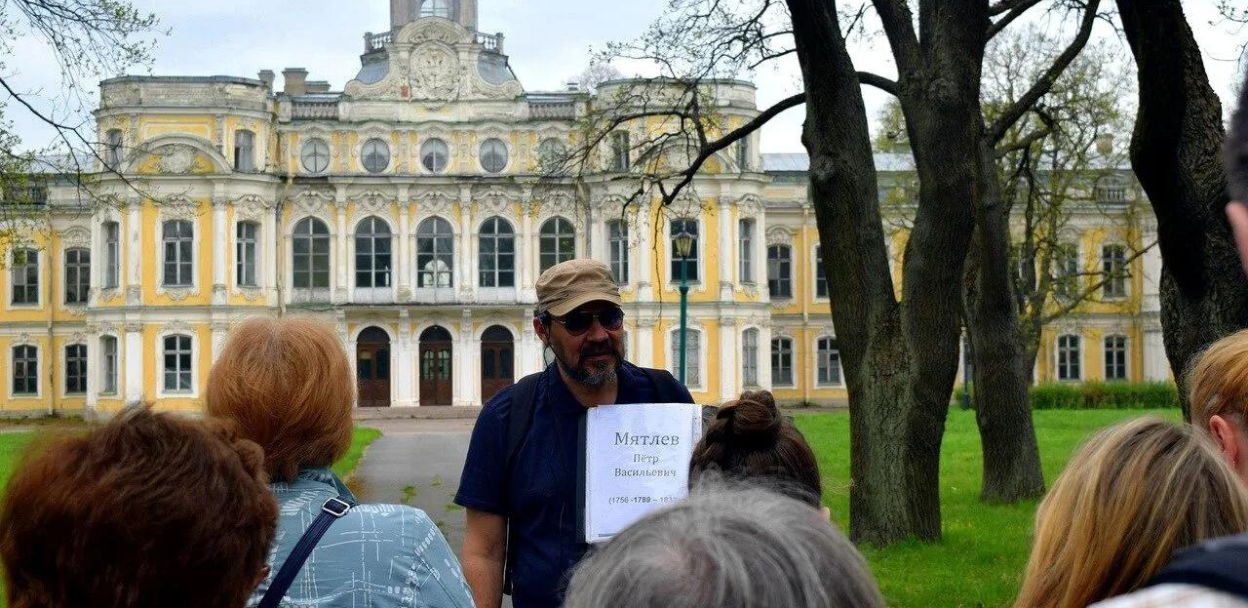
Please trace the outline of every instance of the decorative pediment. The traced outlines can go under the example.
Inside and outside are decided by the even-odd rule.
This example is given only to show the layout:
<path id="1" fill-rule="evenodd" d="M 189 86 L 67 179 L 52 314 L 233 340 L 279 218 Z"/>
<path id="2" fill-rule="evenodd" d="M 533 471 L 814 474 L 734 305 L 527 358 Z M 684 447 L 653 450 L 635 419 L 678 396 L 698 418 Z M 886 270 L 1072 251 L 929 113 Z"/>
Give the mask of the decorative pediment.
<path id="1" fill-rule="evenodd" d="M 562 190 L 555 190 L 538 194 L 531 205 L 541 220 L 558 215 L 570 218 L 576 217 L 577 207 L 575 197 L 569 192 Z"/>
<path id="2" fill-rule="evenodd" d="M 168 334 L 175 333 L 190 333 L 194 331 L 191 325 L 184 321 L 179 320 L 167 323 L 162 326 L 162 333 Z"/>
<path id="3" fill-rule="evenodd" d="M 236 199 L 233 203 L 236 219 L 244 221 L 260 221 L 276 204 L 257 195 L 249 194 Z"/>
<path id="4" fill-rule="evenodd" d="M 386 215 L 389 211 L 391 206 L 395 201 L 395 199 L 379 191 L 366 191 L 348 200 L 355 205 L 354 217 L 364 217 L 372 215 Z"/>
<path id="5" fill-rule="evenodd" d="M 773 226 L 766 231 L 766 241 L 768 246 L 779 245 L 786 245 L 791 246 L 793 242 L 793 235 L 788 229 L 780 226 Z"/>
<path id="6" fill-rule="evenodd" d="M 297 210 L 307 214 L 317 214 L 327 209 L 333 205 L 335 201 L 334 196 L 320 191 L 310 190 L 306 190 L 294 196 L 291 200 Z"/>
<path id="7" fill-rule="evenodd" d="M 65 248 L 82 247 L 90 247 L 91 241 L 90 231 L 86 227 L 78 226 L 74 226 L 64 231 L 60 237 Z"/>
<path id="8" fill-rule="evenodd" d="M 498 186 L 493 186 L 479 194 L 474 194 L 474 198 L 477 202 L 480 215 L 484 217 L 497 215 L 508 216 L 514 215 L 512 206 L 520 200 L 517 193 L 510 192 Z"/>
<path id="9" fill-rule="evenodd" d="M 180 195 L 175 195 L 159 201 L 158 206 L 162 220 L 193 220 L 199 215 L 199 204 L 190 198 Z"/>
<path id="10" fill-rule="evenodd" d="M 763 214 L 764 207 L 763 202 L 759 196 L 752 194 L 746 194 L 736 202 L 740 215 L 744 217 L 756 217 Z"/>
<path id="11" fill-rule="evenodd" d="M 451 20 L 436 19 L 420 19 L 403 26 L 395 37 L 395 42 L 400 45 L 408 44 L 413 45 L 429 42 L 439 42 L 449 45 L 475 43 L 475 35 Z"/>
<path id="12" fill-rule="evenodd" d="M 417 195 L 413 197 L 417 202 L 418 213 L 425 214 L 440 214 L 444 215 L 450 213 L 456 201 L 456 197 L 445 192 L 434 190 L 430 190 Z"/>
<path id="13" fill-rule="evenodd" d="M 128 171 L 141 174 L 186 175 L 230 172 L 229 164 L 212 142 L 202 138 L 188 135 L 176 134 L 157 137 L 138 146 Z"/>

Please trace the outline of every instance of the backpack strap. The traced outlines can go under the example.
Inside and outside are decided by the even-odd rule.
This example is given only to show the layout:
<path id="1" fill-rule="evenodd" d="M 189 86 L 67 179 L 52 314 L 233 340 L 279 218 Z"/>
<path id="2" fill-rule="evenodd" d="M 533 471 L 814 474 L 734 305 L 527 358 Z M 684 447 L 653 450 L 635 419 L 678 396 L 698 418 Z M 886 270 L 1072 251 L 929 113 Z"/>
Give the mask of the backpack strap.
<path id="1" fill-rule="evenodd" d="M 284 562 L 258 605 L 258 608 L 276 608 L 283 598 L 301 569 L 319 541 L 335 521 L 347 514 L 353 505 L 347 500 L 340 496 L 326 500 L 321 507 L 321 511 L 304 533 Z"/>
<path id="2" fill-rule="evenodd" d="M 679 382 L 669 371 L 661 369 L 639 368 L 646 374 L 656 390 L 656 401 L 660 403 L 681 403 L 685 401 L 683 386 Z"/>
<path id="3" fill-rule="evenodd" d="M 521 378 L 515 385 L 511 394 L 511 405 L 509 413 L 507 443 L 505 454 L 504 469 L 508 485 L 513 474 L 513 469 L 520 450 L 531 428 L 536 407 L 536 394 L 543 372 L 538 372 Z M 511 571 L 514 562 L 510 540 L 511 532 L 511 516 L 507 520 L 504 569 L 504 593 L 511 594 Z"/>
<path id="4" fill-rule="evenodd" d="M 1209 540 L 1196 546 L 1177 552 L 1174 560 L 1149 582 L 1149 586 L 1164 584 L 1183 584 L 1200 586 L 1248 600 L 1248 571 L 1243 567 L 1248 561 L 1248 534 Z"/>

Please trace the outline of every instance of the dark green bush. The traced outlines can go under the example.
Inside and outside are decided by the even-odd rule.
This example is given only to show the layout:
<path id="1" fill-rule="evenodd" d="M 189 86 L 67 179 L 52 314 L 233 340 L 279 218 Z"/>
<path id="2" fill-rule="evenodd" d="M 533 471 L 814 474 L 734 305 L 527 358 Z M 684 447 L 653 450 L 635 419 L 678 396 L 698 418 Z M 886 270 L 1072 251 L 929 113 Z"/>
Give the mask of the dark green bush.
<path id="1" fill-rule="evenodd" d="M 1169 382 L 1110 382 L 1090 381 L 1082 383 L 1046 383 L 1031 387 L 1030 394 L 1033 409 L 1145 409 L 1178 407 L 1177 385 Z M 964 390 L 959 384 L 955 389 L 951 403 L 952 407 L 962 407 Z M 971 393 L 974 399 L 975 392 L 972 386 Z"/>

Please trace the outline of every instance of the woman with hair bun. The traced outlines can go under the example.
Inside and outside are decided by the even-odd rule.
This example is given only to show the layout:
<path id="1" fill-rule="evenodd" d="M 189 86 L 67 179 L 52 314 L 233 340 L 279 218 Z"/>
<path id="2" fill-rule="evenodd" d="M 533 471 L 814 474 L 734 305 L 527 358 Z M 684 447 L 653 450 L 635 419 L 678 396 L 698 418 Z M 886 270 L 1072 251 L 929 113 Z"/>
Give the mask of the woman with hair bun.
<path id="1" fill-rule="evenodd" d="M 744 393 L 739 400 L 728 403 L 721 407 L 693 451 L 690 467 L 690 486 L 694 487 L 708 473 L 729 479 L 757 483 L 818 508 L 822 508 L 822 493 L 821 480 L 815 455 L 800 432 L 791 421 L 780 414 L 770 393 L 765 390 Z"/>

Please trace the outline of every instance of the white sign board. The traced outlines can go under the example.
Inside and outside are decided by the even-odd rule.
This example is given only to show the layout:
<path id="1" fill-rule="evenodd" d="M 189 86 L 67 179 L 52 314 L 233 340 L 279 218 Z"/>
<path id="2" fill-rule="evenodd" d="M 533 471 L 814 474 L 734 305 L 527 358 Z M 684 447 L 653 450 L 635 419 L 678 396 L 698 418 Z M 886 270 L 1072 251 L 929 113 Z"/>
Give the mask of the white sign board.
<path id="1" fill-rule="evenodd" d="M 682 499 L 688 494 L 688 469 L 693 447 L 700 438 L 702 429 L 701 406 L 694 404 L 618 404 L 590 408 L 586 417 L 585 498 L 585 539 L 591 543 L 604 542 L 651 511 Z"/>

